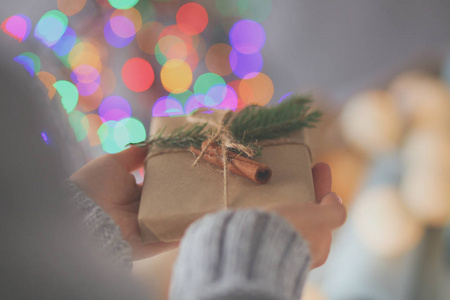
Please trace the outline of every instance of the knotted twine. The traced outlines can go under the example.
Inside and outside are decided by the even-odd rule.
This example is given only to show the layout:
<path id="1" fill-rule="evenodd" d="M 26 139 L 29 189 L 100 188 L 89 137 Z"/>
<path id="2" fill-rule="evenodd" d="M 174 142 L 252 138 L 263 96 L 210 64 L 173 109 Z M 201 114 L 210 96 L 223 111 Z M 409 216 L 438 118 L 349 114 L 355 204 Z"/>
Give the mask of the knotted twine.
<path id="1" fill-rule="evenodd" d="M 221 159 L 223 163 L 223 199 L 225 208 L 229 208 L 228 193 L 228 162 L 227 149 L 234 149 L 238 151 L 238 153 L 245 153 L 249 158 L 253 158 L 256 155 L 253 149 L 237 142 L 233 137 L 230 130 L 233 121 L 237 114 L 233 114 L 233 111 L 229 110 L 224 116 L 220 122 L 221 123 L 213 122 L 207 122 L 217 128 L 216 132 L 209 138 L 207 144 L 202 149 L 200 153 L 191 166 L 196 166 L 203 157 L 211 145 L 216 142 L 220 142 L 221 150 Z M 306 143 L 290 138 L 280 138 L 273 141 L 266 141 L 262 144 L 264 147 L 286 145 L 302 145 L 307 149 L 311 162 L 312 160 L 312 153 L 310 148 Z M 149 151 L 147 156 L 145 162 L 149 159 L 156 156 L 167 153 L 179 153 L 189 151 L 189 149 L 166 149 L 153 152 Z M 195 113 L 189 117 L 195 121 L 203 122 L 202 119 L 194 117 Z"/>

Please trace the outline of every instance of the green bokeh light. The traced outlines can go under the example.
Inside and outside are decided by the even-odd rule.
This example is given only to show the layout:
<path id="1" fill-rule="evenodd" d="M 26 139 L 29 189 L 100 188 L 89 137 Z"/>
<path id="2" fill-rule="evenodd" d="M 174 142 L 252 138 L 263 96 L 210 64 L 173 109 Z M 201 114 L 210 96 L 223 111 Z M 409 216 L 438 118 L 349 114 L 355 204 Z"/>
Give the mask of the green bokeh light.
<path id="1" fill-rule="evenodd" d="M 194 85 L 194 93 L 197 94 L 207 94 L 210 88 L 216 85 L 225 85 L 225 83 L 224 79 L 220 76 L 216 74 L 212 73 L 206 73 L 199 76 Z"/>
<path id="2" fill-rule="evenodd" d="M 146 131 L 141 121 L 134 118 L 126 118 L 119 121 L 108 121 L 102 124 L 99 129 L 97 133 L 100 139 L 102 146 L 103 150 L 108 153 L 116 153 L 124 150 L 129 143 L 135 143 L 142 142 L 146 137 Z"/>
<path id="3" fill-rule="evenodd" d="M 169 97 L 173 98 L 177 100 L 184 106 L 184 105 L 187 101 L 193 94 L 191 91 L 188 90 L 184 92 L 179 94 L 170 93 L 169 96 Z"/>
<path id="4" fill-rule="evenodd" d="M 224 16 L 231 16 L 229 17 L 235 16 L 235 17 L 240 15 L 239 12 L 239 0 L 215 0 L 216 7 L 220 13 Z"/>
<path id="5" fill-rule="evenodd" d="M 157 43 L 155 47 L 155 57 L 160 65 L 162 66 L 167 62 L 167 58 L 166 57 L 161 51 L 159 45 L 159 43 Z"/>
<path id="6" fill-rule="evenodd" d="M 75 110 L 68 114 L 68 119 L 70 124 L 74 131 L 77 141 L 80 141 L 86 138 L 88 133 L 89 125 L 88 119 L 86 118 L 84 113 L 83 113 L 79 111 Z"/>
<path id="7" fill-rule="evenodd" d="M 265 21 L 269 16 L 271 12 L 272 8 L 272 0 L 239 0 L 238 7 L 239 12 L 240 16 L 244 19 L 251 19 L 255 21 L 260 22 Z"/>
<path id="8" fill-rule="evenodd" d="M 67 113 L 69 113 L 73 111 L 77 105 L 78 101 L 78 91 L 75 85 L 67 81 L 61 80 L 53 84 L 53 85 L 61 97 L 61 101 L 63 106 Z"/>
<path id="9" fill-rule="evenodd" d="M 112 6 L 117 9 L 121 9 L 123 10 L 131 8 L 135 6 L 139 1 L 140 0 L 108 0 L 111 5 Z"/>

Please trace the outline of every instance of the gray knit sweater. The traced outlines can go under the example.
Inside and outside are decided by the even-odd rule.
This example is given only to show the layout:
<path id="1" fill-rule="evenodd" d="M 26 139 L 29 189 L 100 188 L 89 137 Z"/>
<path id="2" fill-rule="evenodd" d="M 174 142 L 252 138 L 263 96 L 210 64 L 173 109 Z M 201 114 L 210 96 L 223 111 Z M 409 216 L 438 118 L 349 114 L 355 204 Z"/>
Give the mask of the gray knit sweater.
<path id="1" fill-rule="evenodd" d="M 288 222 L 276 214 L 255 210 L 241 210 L 237 211 L 227 210 L 205 216 L 190 226 L 181 243 L 179 255 L 173 271 L 170 299 L 178 300 L 299 300 L 310 265 L 308 245 Z M 73 184 L 69 184 L 72 195 L 72 200 L 76 205 L 85 225 L 97 242 L 97 244 L 115 260 L 129 267 L 131 266 L 131 251 L 129 246 L 123 239 L 119 228 L 105 212 Z"/>

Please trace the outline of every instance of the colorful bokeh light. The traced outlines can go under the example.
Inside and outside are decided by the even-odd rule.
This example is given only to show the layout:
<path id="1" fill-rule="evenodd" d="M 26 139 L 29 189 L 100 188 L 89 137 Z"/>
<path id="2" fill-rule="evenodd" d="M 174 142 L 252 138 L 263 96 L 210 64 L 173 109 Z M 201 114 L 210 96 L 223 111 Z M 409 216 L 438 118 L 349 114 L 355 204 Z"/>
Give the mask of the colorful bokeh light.
<path id="1" fill-rule="evenodd" d="M 125 10 L 133 7 L 140 1 L 138 0 L 108 0 L 109 4 L 113 7 L 117 9 Z"/>
<path id="2" fill-rule="evenodd" d="M 105 24 L 104 31 L 104 36 L 106 41 L 112 46 L 118 48 L 122 48 L 126 46 L 131 43 L 134 38 L 135 34 L 135 30 L 133 22 L 129 19 L 123 16 L 117 16 L 112 18 Z"/>
<path id="3" fill-rule="evenodd" d="M 235 23 L 231 29 L 229 35 L 230 42 L 233 48 L 237 51 L 244 54 L 252 54 L 261 50 L 265 43 L 266 39 L 265 31 L 261 24 L 255 21 L 251 20 L 242 20 Z"/>
<path id="4" fill-rule="evenodd" d="M 199 76 L 194 85 L 194 93 L 197 94 L 202 94 L 206 95 L 210 89 L 211 88 L 216 85 L 220 85 L 225 86 L 225 80 L 220 76 L 216 74 L 212 73 L 206 73 Z"/>
<path id="5" fill-rule="evenodd" d="M 243 101 L 250 105 L 258 105 L 262 106 L 266 105 L 270 101 L 273 96 L 274 92 L 274 88 L 273 83 L 269 76 L 260 72 L 257 76 L 249 79 L 243 79 L 239 86 L 239 93 Z"/>
<path id="6" fill-rule="evenodd" d="M 48 90 L 48 95 L 49 99 L 53 99 L 54 95 L 55 95 L 56 91 L 55 87 L 53 86 L 56 82 L 57 81 L 55 76 L 52 74 L 48 72 L 44 72 L 42 71 L 38 73 L 37 74 L 37 75 L 39 79 L 44 85 Z"/>
<path id="7" fill-rule="evenodd" d="M 122 97 L 118 96 L 109 96 L 104 99 L 101 104 L 99 108 L 99 115 L 103 122 L 112 121 L 119 121 L 123 119 L 131 117 L 132 112 L 131 107 L 127 100 Z"/>
<path id="8" fill-rule="evenodd" d="M 64 109 L 65 109 L 67 113 L 69 113 L 73 111 L 77 105 L 78 101 L 78 91 L 76 87 L 73 83 L 67 81 L 61 80 L 59 81 L 58 81 L 53 85 L 61 97 L 61 101 Z"/>
<path id="9" fill-rule="evenodd" d="M 181 6 L 176 15 L 177 24 L 181 31 L 191 35 L 195 35 L 199 34 L 204 31 L 208 23 L 208 15 L 206 9 L 198 3 L 191 2 L 185 4 Z"/>
<path id="10" fill-rule="evenodd" d="M 141 58 L 136 57 L 128 60 L 124 65 L 121 72 L 123 81 L 127 87 L 131 90 L 135 92 L 141 92 L 145 91 L 150 88 L 153 83 L 154 79 L 154 73 L 153 69 L 149 63 L 145 60 Z"/>
<path id="11" fill-rule="evenodd" d="M 57 0 L 57 5 L 59 10 L 66 15 L 69 16 L 75 15 L 83 9 L 86 3 L 86 0 Z"/>
<path id="12" fill-rule="evenodd" d="M 52 10 L 44 14 L 38 22 L 35 28 L 34 33 L 35 38 L 39 40 L 48 47 L 55 45 L 64 34 L 68 25 L 68 21 L 67 16 L 60 12 L 56 10 Z"/>
<path id="13" fill-rule="evenodd" d="M 183 107 L 181 104 L 177 99 L 167 96 L 158 99 L 153 106 L 152 112 L 152 116 L 155 117 L 161 117 L 184 115 L 183 109 Z"/>
<path id="14" fill-rule="evenodd" d="M 193 77 L 192 71 L 190 66 L 185 61 L 177 59 L 173 59 L 166 62 L 162 68 L 160 77 L 163 86 L 168 92 L 177 94 L 182 93 L 188 90 L 192 83 Z"/>
<path id="15" fill-rule="evenodd" d="M 116 153 L 125 149 L 128 144 L 142 142 L 146 137 L 146 131 L 142 123 L 138 120 L 134 118 L 126 118 L 119 121 L 108 121 L 102 124 L 99 128 L 97 132 L 104 151 L 108 153 Z"/>
<path id="16" fill-rule="evenodd" d="M 263 60 L 262 56 L 260 52 L 256 52 L 251 54 L 244 54 L 237 51 L 234 48 L 229 55 L 230 66 L 233 72 L 236 76 L 240 78 L 247 79 L 252 78 L 258 75 L 261 71 L 263 67 Z"/>
<path id="17" fill-rule="evenodd" d="M 73 48 L 76 44 L 77 40 L 77 37 L 75 32 L 72 28 L 68 26 L 65 32 L 61 38 L 51 47 L 55 53 L 59 56 L 63 56 L 68 55 Z"/>
<path id="18" fill-rule="evenodd" d="M 264 66 L 261 52 L 266 40 L 264 28 L 258 23 L 267 19 L 272 6 L 272 0 L 217 0 L 207 4 L 164 0 L 145 1 L 133 0 L 96 0 L 95 4 L 101 7 L 103 18 L 87 19 L 87 0 L 55 0 L 59 10 L 51 10 L 43 15 L 34 27 L 34 37 L 51 50 L 64 70 L 58 78 L 51 73 L 41 71 L 41 61 L 34 53 L 26 52 L 15 58 L 32 76 L 36 75 L 48 90 L 48 95 L 51 100 L 57 91 L 77 140 L 95 148 L 97 154 L 101 146 L 104 152 L 113 153 L 123 150 L 128 143 L 139 142 L 146 138 L 145 127 L 132 113 L 148 107 L 148 102 L 139 99 L 151 99 L 154 94 L 158 100 L 153 104 L 151 115 L 155 117 L 165 117 L 187 115 L 202 107 L 226 110 L 239 110 L 249 104 L 266 105 L 274 94 L 272 79 L 262 73 Z M 15 15 L 4 20 L 1 26 L 3 32 L 20 42 L 26 41 L 32 29 L 31 20 L 24 15 Z M 125 98 L 120 94 L 130 92 L 142 93 L 138 100 Z M 114 57 L 119 53 L 132 53 L 123 64 Z M 160 69 L 159 80 L 155 80 L 155 71 Z M 119 75 L 124 84 L 117 84 Z M 87 23 L 78 27 L 80 21 Z M 164 24 L 156 21 L 164 19 Z M 99 38 L 103 30 L 103 37 Z"/>
<path id="19" fill-rule="evenodd" d="M 25 52 L 20 55 L 15 57 L 14 61 L 20 64 L 27 70 L 31 77 L 40 72 L 41 64 L 40 59 L 36 54 L 29 52 Z"/>
<path id="20" fill-rule="evenodd" d="M 208 69 L 210 73 L 215 73 L 221 76 L 225 76 L 231 74 L 232 72 L 229 59 L 230 58 L 230 54 L 232 50 L 231 46 L 221 43 L 217 43 L 210 47 L 206 53 L 205 62 Z"/>
<path id="21" fill-rule="evenodd" d="M 3 32 L 12 37 L 20 42 L 26 41 L 28 37 L 31 30 L 31 21 L 29 17 L 25 15 L 21 14 L 17 14 L 10 17 L 3 21 L 1 25 Z"/>

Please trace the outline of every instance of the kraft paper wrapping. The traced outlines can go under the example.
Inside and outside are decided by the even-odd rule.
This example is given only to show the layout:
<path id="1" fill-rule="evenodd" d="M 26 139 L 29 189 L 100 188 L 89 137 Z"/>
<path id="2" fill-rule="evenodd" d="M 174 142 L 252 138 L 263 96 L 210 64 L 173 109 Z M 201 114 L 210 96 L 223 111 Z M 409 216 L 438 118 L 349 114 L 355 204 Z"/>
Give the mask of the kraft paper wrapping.
<path id="1" fill-rule="evenodd" d="M 184 152 L 165 153 L 151 157 L 146 161 L 145 174 L 138 218 L 142 240 L 146 243 L 160 241 L 168 242 L 180 240 L 188 226 L 197 219 L 208 213 L 229 208 L 242 208 L 259 207 L 266 204 L 275 202 L 284 204 L 314 201 L 314 191 L 309 150 L 304 145 L 292 144 L 264 146 L 262 141 L 263 150 L 262 155 L 255 160 L 270 166 L 272 170 L 272 177 L 267 184 L 258 184 L 228 171 L 228 208 L 224 200 L 223 170 L 203 160 L 196 166 L 192 165 L 196 156 L 188 150 Z M 154 136 L 161 128 L 165 128 L 164 135 L 168 134 L 177 128 L 188 123 L 198 122 L 200 117 L 209 123 L 219 124 L 225 112 L 219 112 L 212 114 L 198 114 L 194 116 L 172 117 L 153 117 L 149 133 Z M 303 132 L 299 131 L 295 135 L 296 140 L 303 141 L 304 137 Z M 155 153 L 159 149 L 150 149 Z"/>

